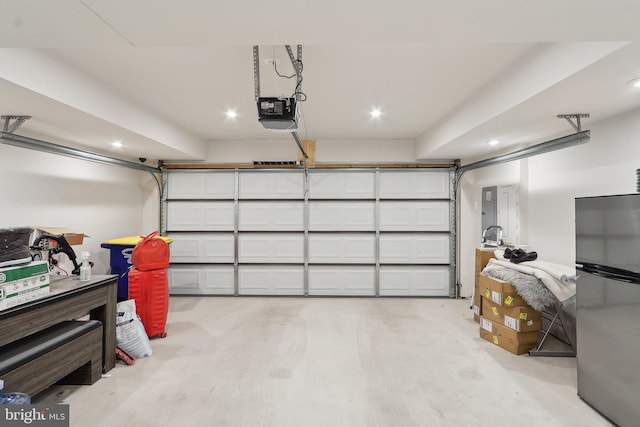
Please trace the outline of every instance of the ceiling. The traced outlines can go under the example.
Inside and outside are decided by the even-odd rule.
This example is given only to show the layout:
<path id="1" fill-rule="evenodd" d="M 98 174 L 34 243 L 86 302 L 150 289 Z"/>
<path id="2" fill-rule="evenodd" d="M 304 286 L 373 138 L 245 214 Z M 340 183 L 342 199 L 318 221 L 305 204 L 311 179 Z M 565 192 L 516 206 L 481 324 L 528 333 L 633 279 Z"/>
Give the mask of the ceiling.
<path id="1" fill-rule="evenodd" d="M 33 116 L 15 133 L 126 159 L 146 158 L 190 162 L 206 161 L 209 145 L 224 141 L 250 141 L 288 138 L 283 133 L 266 130 L 257 121 L 254 94 L 252 45 L 259 45 L 261 96 L 292 95 L 296 79 L 279 78 L 265 59 L 277 59 L 280 74 L 295 73 L 283 45 L 303 45 L 303 91 L 308 97 L 302 105 L 298 133 L 302 139 L 354 141 L 414 141 L 416 160 L 462 159 L 464 163 L 572 133 L 573 128 L 557 114 L 588 113 L 592 118 L 582 120 L 584 130 L 592 123 L 640 107 L 640 90 L 626 83 L 640 75 L 640 1 L 539 0 L 535 2 L 519 0 L 452 1 L 398 0 L 384 4 L 361 0 L 325 0 L 321 2 L 234 0 L 136 0 L 58 0 L 52 3 L 35 0 L 4 0 L 0 25 L 0 114 Z M 380 107 L 383 116 L 376 120 L 369 118 L 369 110 Z M 232 120 L 225 117 L 226 109 L 234 109 L 239 116 Z M 115 149 L 109 143 L 119 139 L 125 146 Z M 485 144 L 490 138 L 501 141 L 496 147 Z"/>

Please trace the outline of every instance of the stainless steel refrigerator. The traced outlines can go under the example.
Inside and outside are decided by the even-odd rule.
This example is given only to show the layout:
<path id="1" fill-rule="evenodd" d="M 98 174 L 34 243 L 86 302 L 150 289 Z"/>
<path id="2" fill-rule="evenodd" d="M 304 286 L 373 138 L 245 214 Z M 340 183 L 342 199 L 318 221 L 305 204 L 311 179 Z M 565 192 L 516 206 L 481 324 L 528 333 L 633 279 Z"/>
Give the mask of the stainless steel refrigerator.
<path id="1" fill-rule="evenodd" d="M 575 203 L 576 211 L 576 258 L 578 279 L 576 288 L 577 318 L 577 382 L 579 396 L 593 407 L 619 426 L 640 426 L 640 194 L 626 195 L 578 198 Z"/>

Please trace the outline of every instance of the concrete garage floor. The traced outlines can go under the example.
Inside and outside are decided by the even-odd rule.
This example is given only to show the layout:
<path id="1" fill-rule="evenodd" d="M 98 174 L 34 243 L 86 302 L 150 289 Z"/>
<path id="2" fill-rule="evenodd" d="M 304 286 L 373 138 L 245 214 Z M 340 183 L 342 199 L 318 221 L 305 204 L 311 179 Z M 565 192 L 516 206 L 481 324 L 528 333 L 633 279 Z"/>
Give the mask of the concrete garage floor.
<path id="1" fill-rule="evenodd" d="M 414 426 L 607 426 L 612 425 L 576 396 L 576 359 L 515 356 L 479 338 L 478 324 L 473 321 L 468 299 L 346 298 L 171 297 L 167 338 L 151 340 L 155 354 L 128 367 L 119 361 L 115 369 L 93 386 L 55 386 L 39 396 L 34 403 L 69 403 L 72 427 L 153 426 L 391 426 L 395 427 Z"/>

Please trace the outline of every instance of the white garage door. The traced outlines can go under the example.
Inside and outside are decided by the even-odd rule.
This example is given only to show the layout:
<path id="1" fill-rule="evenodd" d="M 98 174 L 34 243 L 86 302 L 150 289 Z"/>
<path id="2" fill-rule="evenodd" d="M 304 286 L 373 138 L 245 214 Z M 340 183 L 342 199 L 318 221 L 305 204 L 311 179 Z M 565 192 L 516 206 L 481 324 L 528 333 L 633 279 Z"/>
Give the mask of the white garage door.
<path id="1" fill-rule="evenodd" d="M 164 209 L 163 231 L 175 241 L 171 246 L 170 287 L 171 294 L 248 295 L 389 296 L 454 296 L 452 212 L 451 170 L 447 169 L 381 169 L 330 169 L 244 170 L 189 171 L 173 170 L 166 173 L 168 185 Z"/>

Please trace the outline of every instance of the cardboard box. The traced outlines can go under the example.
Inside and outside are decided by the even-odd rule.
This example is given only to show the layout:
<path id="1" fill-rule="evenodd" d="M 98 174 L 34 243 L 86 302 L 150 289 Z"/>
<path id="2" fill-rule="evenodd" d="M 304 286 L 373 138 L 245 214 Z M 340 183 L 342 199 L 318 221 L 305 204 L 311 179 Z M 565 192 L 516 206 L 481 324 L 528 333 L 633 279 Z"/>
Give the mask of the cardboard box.
<path id="1" fill-rule="evenodd" d="M 478 286 L 477 285 L 474 291 L 473 307 L 474 313 L 474 322 L 475 320 L 478 324 L 480 320 L 480 316 L 482 315 L 482 307 L 481 296 L 480 291 Z"/>
<path id="2" fill-rule="evenodd" d="M 47 262 L 43 261 L 36 261 L 24 266 L 10 267 L 0 269 L 0 311 L 48 295 L 49 291 L 50 276 Z"/>
<path id="3" fill-rule="evenodd" d="M 35 229 L 41 233 L 46 233 L 54 235 L 63 235 L 67 241 L 71 245 L 82 245 L 85 236 L 88 237 L 84 233 L 78 232 L 68 228 L 56 227 L 35 226 Z M 56 246 L 55 242 L 51 242 L 51 248 Z"/>
<path id="4" fill-rule="evenodd" d="M 486 276 L 481 274 L 479 279 L 481 296 L 493 301 L 495 304 L 506 307 L 510 307 L 527 306 L 528 304 L 517 293 L 514 287 L 508 282 Z"/>
<path id="5" fill-rule="evenodd" d="M 476 248 L 475 257 L 476 255 L 475 262 L 475 268 L 476 280 L 478 277 L 484 268 L 485 268 L 489 261 L 489 259 L 495 258 L 494 251 L 495 253 L 496 248 Z"/>
<path id="6" fill-rule="evenodd" d="M 482 271 L 488 263 L 491 258 L 495 258 L 494 254 L 495 248 L 476 248 L 475 255 L 475 266 L 474 299 L 473 305 L 474 315 L 474 320 L 479 323 L 482 312 L 481 296 L 479 284 L 479 278 Z"/>
<path id="7" fill-rule="evenodd" d="M 507 307 L 496 304 L 489 299 L 482 297 L 482 309 L 484 317 L 492 321 L 521 332 L 539 331 L 541 327 L 541 313 L 529 306 L 525 306 Z"/>
<path id="8" fill-rule="evenodd" d="M 538 331 L 526 332 L 519 332 L 515 330 L 491 321 L 483 316 L 480 318 L 480 337 L 485 340 L 490 342 L 516 355 L 524 354 L 537 346 L 538 340 Z"/>
<path id="9" fill-rule="evenodd" d="M 478 305 L 474 304 L 473 307 L 474 312 L 473 317 L 475 322 L 478 323 L 480 322 L 481 310 L 481 305 Z"/>

